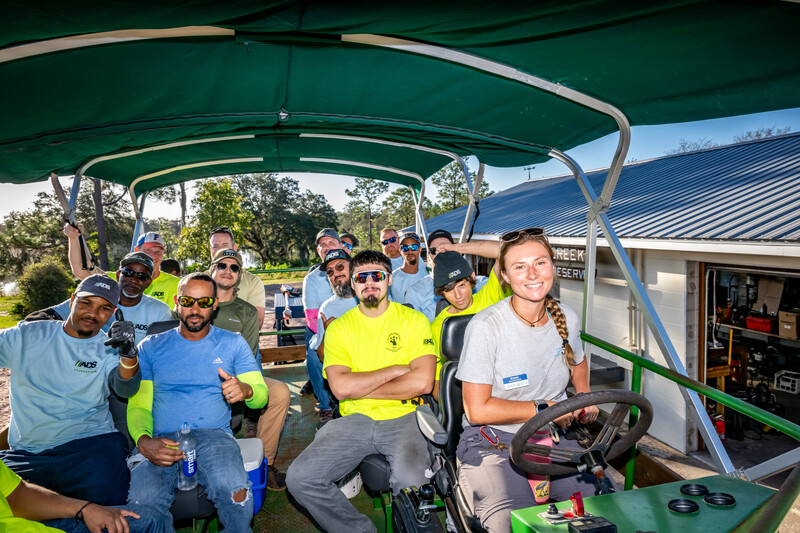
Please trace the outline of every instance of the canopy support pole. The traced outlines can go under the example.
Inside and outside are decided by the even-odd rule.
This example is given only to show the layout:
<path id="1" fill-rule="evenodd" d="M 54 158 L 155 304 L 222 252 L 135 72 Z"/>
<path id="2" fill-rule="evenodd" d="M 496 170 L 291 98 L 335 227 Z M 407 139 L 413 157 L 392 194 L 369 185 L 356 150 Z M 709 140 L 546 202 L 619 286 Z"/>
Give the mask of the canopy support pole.
<path id="1" fill-rule="evenodd" d="M 137 215 L 130 251 L 134 252 L 137 241 L 144 227 L 143 213 L 147 196 L 149 195 L 149 191 L 145 191 L 140 198 L 140 202 L 138 206 L 135 200 L 132 202 Z"/>
<path id="2" fill-rule="evenodd" d="M 412 186 L 408 186 L 409 189 L 415 202 L 415 217 L 416 233 L 425 239 L 427 239 L 427 232 L 422 208 L 424 200 L 424 179 L 418 193 Z M 426 246 L 428 244 L 426 240 Z"/>
<path id="3" fill-rule="evenodd" d="M 76 213 L 76 204 L 78 196 L 81 179 L 81 174 L 77 173 L 74 177 L 69 201 L 67 199 L 56 174 L 52 171 L 50 175 L 51 182 L 58 200 L 62 207 L 64 220 L 76 229 L 78 229 Z M 83 235 L 79 234 L 78 238 L 81 254 L 81 261 L 82 269 L 89 271 L 94 270 L 95 264 L 94 259 Z"/>
<path id="4" fill-rule="evenodd" d="M 667 334 L 666 330 L 657 313 L 636 271 L 611 224 L 607 212 L 607 208 L 602 205 L 590 182 L 578 164 L 571 157 L 556 149 L 552 149 L 549 155 L 565 164 L 574 176 L 590 208 L 587 218 L 591 227 L 596 225 L 603 230 L 605 238 L 642 313 L 670 369 L 688 377 L 686 370 Z M 722 473 L 733 473 L 735 469 L 711 422 L 697 393 L 679 386 L 679 388 L 691 415 L 698 426 L 718 471 Z M 594 257 L 596 252 L 596 236 L 591 240 L 587 234 L 587 256 Z M 587 264 L 585 279 L 594 278 L 594 270 L 589 271 Z M 587 292 L 584 297 L 585 308 L 590 297 Z M 584 321 L 584 331 L 588 331 L 588 322 Z"/>
<path id="5" fill-rule="evenodd" d="M 478 207 L 480 199 L 480 190 L 484 173 L 485 167 L 484 163 L 480 163 L 478 173 L 476 174 L 474 184 L 466 170 L 464 173 L 468 189 L 469 202 L 462 230 L 459 238 L 459 242 L 465 242 L 469 228 L 472 222 L 472 218 Z"/>

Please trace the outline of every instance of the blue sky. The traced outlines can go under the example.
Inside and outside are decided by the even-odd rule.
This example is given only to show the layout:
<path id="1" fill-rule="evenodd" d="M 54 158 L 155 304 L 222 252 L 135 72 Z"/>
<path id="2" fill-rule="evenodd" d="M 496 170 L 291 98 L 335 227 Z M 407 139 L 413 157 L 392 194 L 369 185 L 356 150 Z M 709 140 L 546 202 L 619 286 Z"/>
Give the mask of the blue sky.
<path id="1" fill-rule="evenodd" d="M 664 156 L 665 152 L 676 147 L 682 138 L 690 141 L 707 138 L 718 144 L 729 144 L 737 134 L 763 127 L 791 128 L 791 132 L 800 132 L 800 108 L 779 111 L 689 123 L 654 126 L 640 126 L 632 128 L 632 141 L 626 160 L 635 159 L 639 161 Z M 585 170 L 608 167 L 617 145 L 617 135 L 613 134 L 573 149 L 568 152 Z M 325 194 L 329 202 L 338 210 L 342 209 L 349 199 L 343 191 L 354 186 L 354 179 L 335 176 L 336 189 L 330 186 L 333 177 L 327 175 L 313 176 L 301 174 L 292 176 L 299 181 L 302 188 Z M 0 205 L 0 219 L 13 210 L 27 210 L 31 208 L 34 196 L 38 191 L 51 191 L 49 181 L 30 185 L 0 184 L 3 201 Z M 485 177 L 494 191 L 507 189 L 528 179 L 529 172 L 523 168 L 501 168 L 487 167 Z M 529 177 L 547 177 L 566 173 L 566 168 L 556 160 L 537 165 Z M 146 217 L 176 217 L 176 205 L 152 203 L 146 209 Z M 472 170 L 477 170 L 477 162 L 473 159 L 468 161 Z M 64 185 L 71 185 L 71 179 L 61 180 Z M 426 195 L 435 198 L 435 191 L 430 190 Z"/>

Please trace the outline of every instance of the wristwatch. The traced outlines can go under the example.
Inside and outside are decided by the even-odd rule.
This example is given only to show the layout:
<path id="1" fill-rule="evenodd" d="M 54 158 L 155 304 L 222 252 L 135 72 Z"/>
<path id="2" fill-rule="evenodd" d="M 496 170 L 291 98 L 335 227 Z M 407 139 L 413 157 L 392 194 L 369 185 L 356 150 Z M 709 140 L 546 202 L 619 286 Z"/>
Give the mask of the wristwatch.
<path id="1" fill-rule="evenodd" d="M 549 406 L 545 400 L 537 399 L 538 400 L 533 400 L 533 403 L 536 405 L 537 413 L 541 412 Z"/>

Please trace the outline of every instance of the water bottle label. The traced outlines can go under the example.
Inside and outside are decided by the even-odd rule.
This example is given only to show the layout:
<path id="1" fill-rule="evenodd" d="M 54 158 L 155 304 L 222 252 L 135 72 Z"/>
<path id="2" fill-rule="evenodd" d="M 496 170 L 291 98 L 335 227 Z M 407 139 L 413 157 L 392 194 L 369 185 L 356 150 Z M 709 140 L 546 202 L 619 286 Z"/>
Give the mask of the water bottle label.
<path id="1" fill-rule="evenodd" d="M 194 449 L 190 451 L 186 452 L 186 459 L 182 460 L 183 474 L 187 477 L 193 477 L 196 473 L 196 454 Z"/>

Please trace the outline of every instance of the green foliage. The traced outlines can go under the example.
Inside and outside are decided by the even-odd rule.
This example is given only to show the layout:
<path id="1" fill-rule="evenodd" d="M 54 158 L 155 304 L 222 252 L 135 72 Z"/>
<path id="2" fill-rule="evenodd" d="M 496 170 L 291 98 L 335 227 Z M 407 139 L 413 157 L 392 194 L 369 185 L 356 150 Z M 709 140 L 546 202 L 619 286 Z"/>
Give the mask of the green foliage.
<path id="1" fill-rule="evenodd" d="M 21 311 L 22 315 L 57 304 L 68 298 L 75 286 L 74 278 L 61 264 L 52 257 L 48 257 L 44 261 L 28 266 L 18 280 L 18 286 L 21 308 L 14 311 Z"/>
<path id="2" fill-rule="evenodd" d="M 379 233 L 383 226 L 375 220 L 381 215 L 378 205 L 379 198 L 389 190 L 389 183 L 382 181 L 365 178 L 356 178 L 356 184 L 354 189 L 345 189 L 346 194 L 353 199 L 345 206 L 345 211 L 355 224 L 355 228 L 347 228 L 348 231 L 354 232 L 360 236 L 366 235 L 363 240 L 362 246 L 372 247 L 377 242 Z"/>
<path id="3" fill-rule="evenodd" d="M 187 226 L 182 229 L 178 250 L 175 255 L 177 259 L 194 261 L 204 266 L 210 264 L 209 239 L 209 233 L 211 229 L 220 226 L 227 226 L 233 231 L 236 242 L 242 242 L 245 229 L 249 227 L 253 219 L 253 215 L 241 207 L 245 200 L 233 186 L 233 180 L 229 178 L 219 178 L 200 181 L 196 185 L 196 195 L 192 204 L 195 212 Z"/>
<path id="4" fill-rule="evenodd" d="M 416 207 L 414 199 L 410 190 L 408 187 L 401 187 L 392 192 L 381 204 L 383 216 L 383 220 L 377 231 L 385 227 L 402 228 L 414 225 L 416 222 Z M 426 197 L 423 201 L 423 216 L 427 219 L 437 215 L 437 211 L 436 206 Z"/>
<path id="5" fill-rule="evenodd" d="M 307 190 L 301 192 L 298 182 L 292 178 L 279 176 L 275 174 L 248 174 L 233 176 L 233 185 L 243 198 L 242 207 L 253 215 L 253 223 L 244 230 L 244 245 L 256 252 L 264 263 L 275 261 L 287 261 L 297 256 L 303 264 L 308 264 L 309 256 L 314 254 L 314 242 L 316 234 L 323 227 L 337 227 L 337 215 L 323 195 L 315 194 Z"/>
<path id="6" fill-rule="evenodd" d="M 4 296 L 0 297 L 0 329 L 11 327 L 17 324 L 18 321 L 23 318 L 22 310 L 22 306 L 19 300 L 19 296 Z"/>
<path id="7" fill-rule="evenodd" d="M 468 204 L 469 200 L 467 185 L 461 168 L 457 163 L 453 162 L 434 174 L 431 178 L 431 182 L 436 186 L 440 205 L 442 212 L 448 212 L 457 208 Z M 495 193 L 490 188 L 488 182 L 484 179 L 479 190 L 480 198 L 485 198 Z M 475 174 L 471 172 L 471 177 L 474 179 Z"/>

